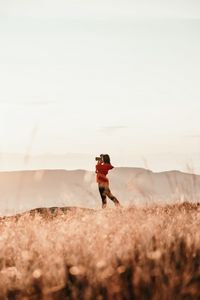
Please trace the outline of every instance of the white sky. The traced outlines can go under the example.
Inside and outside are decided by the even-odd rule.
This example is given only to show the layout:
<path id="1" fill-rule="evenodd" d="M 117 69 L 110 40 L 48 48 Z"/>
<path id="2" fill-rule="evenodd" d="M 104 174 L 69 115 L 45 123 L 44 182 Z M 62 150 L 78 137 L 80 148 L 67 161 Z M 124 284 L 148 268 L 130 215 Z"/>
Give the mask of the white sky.
<path id="1" fill-rule="evenodd" d="M 131 1 L 127 0 L 99 1 L 94 0 L 78 1 L 1 0 L 0 8 L 0 153 L 28 153 L 35 155 L 47 153 L 58 154 L 70 153 L 75 154 L 74 167 L 78 168 L 77 154 L 80 154 L 80 158 L 87 157 L 84 162 L 80 159 L 80 168 L 92 168 L 94 155 L 104 152 L 109 152 L 114 159 L 115 165 L 126 166 L 147 166 L 153 170 L 172 169 L 184 169 L 189 164 L 200 173 L 200 86 L 200 1 L 191 0 L 157 1 Z"/>

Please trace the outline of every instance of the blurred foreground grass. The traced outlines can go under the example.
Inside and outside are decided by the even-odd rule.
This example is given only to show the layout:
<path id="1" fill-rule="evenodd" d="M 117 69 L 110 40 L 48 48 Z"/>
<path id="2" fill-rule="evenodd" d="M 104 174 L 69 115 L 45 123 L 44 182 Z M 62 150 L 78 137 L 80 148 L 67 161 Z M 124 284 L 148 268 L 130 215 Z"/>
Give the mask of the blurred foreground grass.
<path id="1" fill-rule="evenodd" d="M 60 209 L 39 209 L 13 217 L 1 218 L 0 223 L 0 300 L 7 299 L 37 299 L 50 300 L 54 299 L 95 300 L 158 299 L 168 299 L 172 300 L 179 299 L 200 299 L 200 205 L 184 203 L 165 206 L 155 206 L 147 208 L 140 208 L 96 210 L 70 208 Z"/>

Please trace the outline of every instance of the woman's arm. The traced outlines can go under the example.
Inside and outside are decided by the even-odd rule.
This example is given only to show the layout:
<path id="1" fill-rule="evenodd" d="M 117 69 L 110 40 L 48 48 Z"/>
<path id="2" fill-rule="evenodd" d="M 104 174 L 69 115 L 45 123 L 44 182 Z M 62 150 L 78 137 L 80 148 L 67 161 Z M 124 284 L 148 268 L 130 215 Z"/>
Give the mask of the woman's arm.
<path id="1" fill-rule="evenodd" d="M 103 163 L 101 160 L 98 160 L 96 166 L 96 173 L 101 172 L 99 171 L 103 168 L 100 167 L 104 164 Z"/>

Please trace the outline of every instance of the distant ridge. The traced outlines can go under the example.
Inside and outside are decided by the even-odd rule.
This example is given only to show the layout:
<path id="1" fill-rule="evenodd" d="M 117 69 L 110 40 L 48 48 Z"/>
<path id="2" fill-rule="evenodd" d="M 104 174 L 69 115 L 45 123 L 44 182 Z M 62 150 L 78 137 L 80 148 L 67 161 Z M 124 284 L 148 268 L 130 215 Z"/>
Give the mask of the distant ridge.
<path id="1" fill-rule="evenodd" d="M 67 171 L 62 169 L 58 170 L 47 170 L 20 171 L 12 171 L 0 172 L 0 215 L 6 215 L 21 212 L 41 207 L 56 207 L 75 206 L 94 209 L 101 207 L 101 202 L 95 178 L 95 172 L 80 170 Z M 161 203 L 185 202 L 183 201 L 198 202 L 200 199 L 200 175 L 190 174 L 184 173 L 176 170 L 156 173 L 146 169 L 138 168 L 132 168 L 120 167 L 111 171 L 109 175 L 110 185 L 113 192 L 125 206 L 138 204 Z M 109 202 L 111 207 L 112 203 Z"/>

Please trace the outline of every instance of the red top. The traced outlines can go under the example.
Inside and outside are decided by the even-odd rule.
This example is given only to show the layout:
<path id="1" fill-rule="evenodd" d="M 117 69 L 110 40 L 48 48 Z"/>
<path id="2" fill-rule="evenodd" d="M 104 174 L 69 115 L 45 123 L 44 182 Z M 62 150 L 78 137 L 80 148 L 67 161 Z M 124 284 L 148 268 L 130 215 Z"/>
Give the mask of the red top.
<path id="1" fill-rule="evenodd" d="M 108 173 L 108 171 L 114 168 L 111 164 L 106 163 L 98 162 L 96 166 L 97 180 L 98 183 L 109 183 L 109 181 L 107 177 L 106 176 Z"/>

